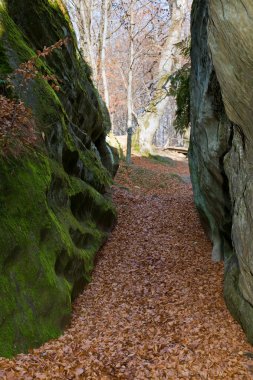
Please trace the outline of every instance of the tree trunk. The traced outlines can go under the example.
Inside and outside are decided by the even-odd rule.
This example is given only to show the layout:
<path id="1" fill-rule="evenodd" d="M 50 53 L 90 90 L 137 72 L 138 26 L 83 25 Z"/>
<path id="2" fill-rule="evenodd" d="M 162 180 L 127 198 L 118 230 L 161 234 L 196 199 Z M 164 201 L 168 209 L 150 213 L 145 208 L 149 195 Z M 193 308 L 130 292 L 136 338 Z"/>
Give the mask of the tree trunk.
<path id="1" fill-rule="evenodd" d="M 93 79 L 97 84 L 97 68 L 95 56 L 93 47 L 91 29 L 92 18 L 93 6 L 93 1 L 85 2 L 82 0 L 77 0 L 76 5 L 77 3 L 77 21 L 79 25 L 80 41 L 80 45 L 84 58 L 88 63 L 91 67 L 93 72 Z"/>
<path id="2" fill-rule="evenodd" d="M 103 85 L 104 93 L 104 97 L 107 108 L 110 110 L 110 101 L 108 83 L 106 73 L 106 44 L 108 32 L 108 17 L 110 0 L 103 0 L 103 30 L 102 37 L 101 58 L 101 68 Z"/>
<path id="3" fill-rule="evenodd" d="M 133 5 L 133 1 L 131 0 L 130 5 L 130 26 L 129 30 L 130 46 L 130 58 L 129 62 L 128 81 L 127 107 L 127 156 L 126 158 L 127 164 L 131 164 L 131 157 L 132 135 L 133 113 L 133 74 L 134 52 L 134 20 Z"/>

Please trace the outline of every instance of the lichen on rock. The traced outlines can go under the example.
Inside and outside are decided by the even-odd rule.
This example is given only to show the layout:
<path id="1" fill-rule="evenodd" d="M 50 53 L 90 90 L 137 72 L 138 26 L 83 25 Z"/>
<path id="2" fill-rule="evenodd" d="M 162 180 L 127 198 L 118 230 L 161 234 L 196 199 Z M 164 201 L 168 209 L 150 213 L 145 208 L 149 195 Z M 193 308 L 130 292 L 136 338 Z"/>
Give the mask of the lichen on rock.
<path id="1" fill-rule="evenodd" d="M 218 0 L 206 1 L 195 0 L 192 9 L 192 56 L 191 101 L 192 123 L 190 164 L 196 204 L 207 226 L 213 245 L 213 257 L 216 261 L 224 258 L 225 267 L 224 294 L 227 305 L 232 314 L 241 324 L 250 342 L 253 343 L 253 281 L 252 210 L 253 189 L 251 176 L 253 159 L 252 151 L 252 73 L 253 50 L 251 37 L 253 29 L 252 19 L 253 15 L 253 6 L 251 1 L 239 2 L 235 0 Z"/>
<path id="2" fill-rule="evenodd" d="M 110 124 L 109 117 L 104 105 L 90 79 L 90 70 L 78 53 L 75 39 L 66 10 L 60 1 L 39 0 L 13 1 L 0 1 L 0 31 L 1 35 L 0 48 L 1 55 L 0 62 L 0 91 L 4 91 L 6 75 L 14 71 L 20 64 L 35 55 L 37 50 L 43 50 L 44 46 L 49 46 L 61 39 L 68 37 L 68 46 L 54 51 L 45 59 L 41 58 L 38 65 L 41 72 L 48 72 L 57 76 L 61 87 L 60 92 L 55 92 L 42 75 L 27 82 L 25 88 L 19 86 L 19 81 L 14 79 L 14 94 L 21 99 L 32 111 L 36 124 L 36 130 L 39 137 L 37 146 L 20 157 L 0 157 L 0 297 L 1 301 L 0 316 L 0 356 L 9 356 L 25 351 L 61 334 L 71 316 L 71 302 L 89 280 L 93 266 L 94 256 L 107 237 L 115 222 L 115 210 L 106 192 L 111 182 L 112 174 L 117 168 L 117 155 L 107 145 L 105 139 Z"/>

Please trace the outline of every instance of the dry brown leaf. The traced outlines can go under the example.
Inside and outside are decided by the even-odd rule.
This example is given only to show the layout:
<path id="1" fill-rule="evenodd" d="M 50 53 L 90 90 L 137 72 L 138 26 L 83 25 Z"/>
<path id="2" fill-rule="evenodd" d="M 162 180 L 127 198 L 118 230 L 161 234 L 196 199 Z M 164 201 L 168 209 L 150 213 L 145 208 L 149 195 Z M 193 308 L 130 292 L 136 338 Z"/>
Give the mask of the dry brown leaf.
<path id="1" fill-rule="evenodd" d="M 54 380 L 64 379 L 111 380 L 116 379 L 133 380 L 222 379 L 248 380 L 253 378 L 251 355 L 244 355 L 252 352 L 252 347 L 247 344 L 241 328 L 232 318 L 226 308 L 222 295 L 223 265 L 211 263 L 211 246 L 205 235 L 194 206 L 191 187 L 175 179 L 171 174 L 189 175 L 187 163 L 179 161 L 175 167 L 154 163 L 150 160 L 137 157 L 133 159 L 135 164 L 128 168 L 122 165 L 116 178 L 116 184 L 113 189 L 113 197 L 118 209 L 118 224 L 107 242 L 99 253 L 93 275 L 93 280 L 75 302 L 72 322 L 70 327 L 63 336 L 26 355 L 21 355 L 13 360 L 0 359 L 0 378 L 6 376 L 12 368 L 27 371 L 26 378 Z M 20 379 L 16 373 L 15 377 L 7 380 Z"/>

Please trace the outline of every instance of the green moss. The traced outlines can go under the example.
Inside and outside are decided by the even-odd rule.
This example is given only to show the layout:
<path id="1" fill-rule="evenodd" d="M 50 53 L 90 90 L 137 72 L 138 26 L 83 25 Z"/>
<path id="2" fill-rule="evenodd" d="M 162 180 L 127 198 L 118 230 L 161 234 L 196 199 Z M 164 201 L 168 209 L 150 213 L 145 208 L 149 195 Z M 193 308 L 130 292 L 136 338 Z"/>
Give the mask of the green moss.
<path id="1" fill-rule="evenodd" d="M 116 217 L 111 204 L 106 201 L 96 190 L 78 178 L 70 178 L 55 161 L 49 160 L 46 156 L 40 155 L 27 158 L 22 160 L 9 162 L 1 161 L 0 196 L 1 221 L 0 248 L 1 252 L 0 261 L 0 296 L 2 301 L 0 312 L 0 355 L 11 356 L 59 335 L 70 316 L 71 308 L 71 298 L 76 296 L 75 281 L 79 279 L 84 285 L 90 278 L 95 254 L 104 240 L 107 236 L 107 232 Z M 84 203 L 88 198 L 91 208 L 85 211 L 86 215 L 79 217 L 73 213 L 73 206 L 70 199 L 77 194 L 83 196 Z M 64 204 L 59 204 L 59 195 L 57 187 L 52 186 L 54 177 L 59 179 L 66 200 Z M 61 274 L 57 273 L 56 263 L 65 259 Z M 75 261 L 84 263 L 76 272 L 71 266 Z M 88 241 L 79 241 L 80 236 L 89 237 Z M 75 238 L 74 231 L 79 231 Z"/>
<path id="2" fill-rule="evenodd" d="M 149 154 L 148 157 L 152 162 L 160 164 L 160 163 L 171 166 L 175 166 L 175 162 L 170 158 L 165 156 L 155 155 L 153 155 Z"/>
<path id="3" fill-rule="evenodd" d="M 24 39 L 24 35 L 22 33 L 18 28 L 7 12 L 6 7 L 0 4 L 0 19 L 2 27 L 2 42 L 3 46 L 7 44 L 7 45 L 11 47 L 11 51 L 5 50 L 5 56 L 9 55 L 8 56 L 8 63 L 12 69 L 16 68 L 18 64 L 19 64 L 23 61 L 29 60 L 34 54 L 33 50 L 27 45 Z"/>
<path id="4" fill-rule="evenodd" d="M 90 180 L 90 184 L 91 184 L 99 191 L 111 185 L 112 183 L 112 179 L 108 174 L 107 170 L 103 167 L 102 163 L 98 160 L 98 158 L 94 152 L 87 150 L 84 152 L 80 152 L 80 157 L 84 165 L 87 170 L 92 167 L 92 177 Z"/>
<path id="5" fill-rule="evenodd" d="M 108 172 L 103 166 L 97 154 L 87 148 L 96 145 L 96 141 L 104 135 L 109 122 L 97 93 L 90 80 L 88 66 L 80 60 L 76 52 L 76 44 L 65 8 L 60 1 L 34 0 L 8 0 L 5 7 L 0 3 L 1 32 L 2 36 L 0 46 L 0 73 L 4 80 L 7 73 L 35 55 L 36 50 L 53 44 L 66 35 L 70 35 L 70 44 L 43 60 L 37 59 L 38 77 L 27 82 L 25 87 L 21 87 L 22 78 L 15 76 L 13 81 L 15 95 L 21 98 L 31 109 L 36 122 L 38 135 L 43 136 L 35 151 L 17 160 L 10 158 L 0 161 L 0 296 L 1 300 L 0 317 L 0 356 L 11 356 L 19 352 L 23 352 L 59 335 L 71 317 L 71 302 L 90 279 L 95 254 L 106 238 L 115 221 L 115 210 L 111 203 L 103 194 L 112 181 Z M 41 76 L 46 73 L 55 73 L 61 82 L 61 91 L 57 94 Z"/>
<path id="6" fill-rule="evenodd" d="M 11 72 L 11 69 L 9 65 L 8 61 L 6 57 L 5 51 L 2 43 L 0 39 L 0 78 L 3 77 L 4 77 Z"/>
<path id="7" fill-rule="evenodd" d="M 170 187 L 171 181 L 176 179 L 179 182 L 183 182 L 181 177 L 179 175 L 172 173 L 165 173 L 158 170 L 154 170 L 141 167 L 133 165 L 126 169 L 128 172 L 127 178 L 128 177 L 130 181 L 129 185 L 138 187 L 136 188 L 141 188 L 148 191 L 152 189 L 156 189 L 158 185 L 156 184 L 160 184 L 159 187 L 163 188 Z"/>
<path id="8" fill-rule="evenodd" d="M 63 116 L 63 111 L 61 103 L 57 95 L 50 85 L 41 78 L 37 78 L 35 83 L 32 85 L 33 87 L 32 91 L 33 97 L 27 96 L 26 98 L 26 102 L 28 106 L 32 107 L 36 116 L 37 120 L 43 128 L 44 130 L 53 127 L 51 126 L 58 122 L 62 114 Z"/>
<path id="9" fill-rule="evenodd" d="M 46 203 L 46 191 L 49 185 L 51 176 L 46 163 L 46 158 L 32 158 L 6 163 L 1 160 L 1 177 L 0 202 L 2 211 L 1 216 L 1 234 L 0 243 L 1 247 L 0 266 L 1 273 L 0 286 L 1 299 L 0 322 L 0 354 L 10 356 L 22 349 L 27 350 L 30 346 L 34 346 L 51 337 L 59 335 L 61 322 L 63 317 L 69 316 L 71 306 L 70 301 L 66 302 L 66 292 L 62 292 L 62 287 L 52 270 L 55 257 L 55 246 L 62 244 L 59 234 L 47 210 Z M 42 229 L 50 229 L 54 235 L 54 245 L 49 239 L 42 247 L 41 240 L 41 233 Z M 52 303 L 55 296 L 55 305 Z M 44 315 L 46 309 L 48 314 Z"/>
<path id="10" fill-rule="evenodd" d="M 133 150 L 138 153 L 140 153 L 140 146 L 139 142 L 140 138 L 140 128 L 137 128 L 136 132 L 133 134 L 132 138 L 132 142 Z"/>
<path id="11" fill-rule="evenodd" d="M 154 96 L 152 100 L 149 104 L 146 112 L 152 113 L 155 114 L 157 113 L 157 104 L 159 103 L 168 96 L 168 93 L 166 87 L 169 80 L 170 74 L 166 74 L 162 76 L 161 76 L 158 82 L 156 90 Z M 147 125 L 146 129 L 148 127 L 148 123 Z M 144 127 L 145 129 L 145 124 Z"/>

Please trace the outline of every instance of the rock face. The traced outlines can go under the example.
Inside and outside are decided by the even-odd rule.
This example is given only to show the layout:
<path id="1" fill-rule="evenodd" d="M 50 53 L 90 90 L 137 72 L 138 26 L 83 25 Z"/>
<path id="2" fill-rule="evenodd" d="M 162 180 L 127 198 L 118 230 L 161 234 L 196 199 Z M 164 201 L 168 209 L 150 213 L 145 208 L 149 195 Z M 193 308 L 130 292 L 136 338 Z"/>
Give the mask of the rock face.
<path id="1" fill-rule="evenodd" d="M 110 126 L 108 113 L 93 86 L 89 76 L 89 69 L 79 56 L 76 47 L 75 38 L 68 20 L 68 15 L 62 3 L 55 0 L 0 0 L 0 7 L 0 76 L 2 84 L 7 73 L 13 72 L 19 65 L 34 56 L 35 52 L 53 44 L 62 38 L 69 37 L 67 46 L 56 50 L 45 59 L 40 59 L 38 63 L 39 70 L 56 75 L 60 81 L 61 91 L 56 93 L 40 75 L 35 79 L 28 81 L 25 89 L 18 86 L 18 78 L 14 82 L 14 94 L 18 95 L 32 111 L 37 124 L 38 134 L 42 135 L 40 146 L 16 159 L 10 157 L 0 159 L 0 301 L 0 356 L 10 356 L 38 345 L 47 340 L 58 336 L 69 321 L 71 314 L 71 301 L 89 280 L 95 254 L 106 238 L 115 221 L 115 211 L 105 192 L 111 182 L 110 171 L 115 173 L 116 165 L 113 153 L 105 141 L 105 136 Z"/>
<path id="2" fill-rule="evenodd" d="M 213 260 L 224 259 L 225 267 L 224 295 L 228 307 L 232 314 L 241 324 L 247 335 L 249 341 L 253 344 L 253 251 L 252 234 L 253 230 L 252 215 L 253 189 L 252 171 L 253 157 L 252 101 L 253 97 L 253 43 L 251 37 L 253 30 L 253 5 L 251 1 L 240 2 L 236 0 L 195 0 L 192 9 L 192 67 L 191 90 L 192 128 L 190 162 L 196 204 L 213 242 Z"/>

